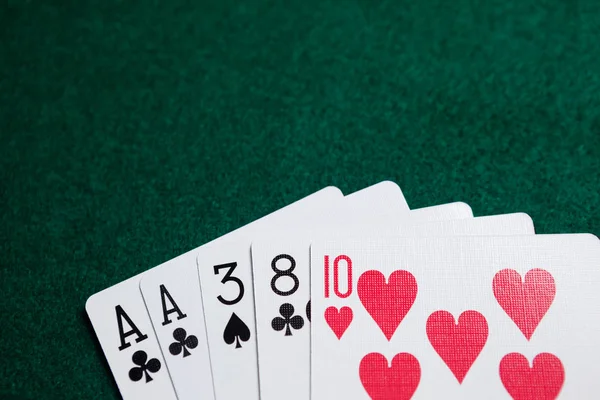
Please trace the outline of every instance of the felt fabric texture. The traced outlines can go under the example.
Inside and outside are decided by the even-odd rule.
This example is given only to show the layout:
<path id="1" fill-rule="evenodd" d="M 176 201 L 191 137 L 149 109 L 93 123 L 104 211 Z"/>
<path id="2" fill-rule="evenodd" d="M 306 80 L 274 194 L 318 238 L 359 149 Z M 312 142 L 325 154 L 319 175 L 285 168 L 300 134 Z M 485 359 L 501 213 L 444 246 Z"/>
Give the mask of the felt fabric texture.
<path id="1" fill-rule="evenodd" d="M 117 399 L 119 394 L 83 309 L 86 299 L 96 292 L 165 261 L 327 185 L 337 185 L 346 194 L 387 178 L 398 182 L 412 208 L 463 200 L 479 215 L 522 211 L 532 215 L 538 232 L 599 232 L 600 102 L 600 3 L 590 0 L 391 1 L 377 0 L 232 0 L 165 1 L 69 0 L 7 1 L 0 12 L 0 291 L 1 329 L 0 398 Z"/>

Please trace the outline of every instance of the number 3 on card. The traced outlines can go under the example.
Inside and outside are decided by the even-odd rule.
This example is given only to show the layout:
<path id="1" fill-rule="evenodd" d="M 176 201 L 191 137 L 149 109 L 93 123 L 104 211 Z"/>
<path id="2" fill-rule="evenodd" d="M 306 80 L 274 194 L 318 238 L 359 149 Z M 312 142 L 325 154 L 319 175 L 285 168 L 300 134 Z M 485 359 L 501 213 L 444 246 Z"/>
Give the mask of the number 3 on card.
<path id="1" fill-rule="evenodd" d="M 347 255 L 338 255 L 333 262 L 333 275 L 334 281 L 333 288 L 336 295 L 340 298 L 348 298 L 352 293 L 352 260 Z M 347 272 L 347 289 L 345 293 L 341 293 L 339 289 L 339 265 L 340 261 L 345 261 Z M 325 298 L 330 298 L 330 281 L 329 277 L 330 273 L 330 259 L 329 255 L 324 255 L 324 271 L 325 277 L 324 281 L 325 287 Z"/>
<path id="2" fill-rule="evenodd" d="M 238 267 L 236 261 L 231 263 L 223 264 L 214 266 L 214 274 L 219 275 L 221 269 L 226 268 L 228 269 L 225 275 L 221 281 L 222 284 L 225 284 L 230 281 L 235 283 L 238 287 L 238 293 L 237 297 L 232 300 L 228 300 L 224 298 L 220 295 L 216 298 L 223 304 L 228 305 L 232 305 L 236 304 L 243 298 L 244 292 L 244 286 L 242 282 L 238 277 L 232 276 L 233 271 Z"/>

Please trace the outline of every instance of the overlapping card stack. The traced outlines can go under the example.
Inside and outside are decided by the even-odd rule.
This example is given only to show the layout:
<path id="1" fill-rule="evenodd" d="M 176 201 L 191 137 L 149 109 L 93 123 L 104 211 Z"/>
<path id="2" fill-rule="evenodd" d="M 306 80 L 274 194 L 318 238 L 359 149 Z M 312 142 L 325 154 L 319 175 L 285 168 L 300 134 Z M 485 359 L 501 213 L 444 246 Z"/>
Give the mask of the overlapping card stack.
<path id="1" fill-rule="evenodd" d="M 600 399 L 600 241 L 591 234 L 535 235 L 532 219 L 525 213 L 474 217 L 468 204 L 460 202 L 410 210 L 399 187 L 389 180 L 345 196 L 336 187 L 328 187 L 269 215 L 90 297 L 85 307 L 124 400 L 201 400 L 462 399 Z"/>

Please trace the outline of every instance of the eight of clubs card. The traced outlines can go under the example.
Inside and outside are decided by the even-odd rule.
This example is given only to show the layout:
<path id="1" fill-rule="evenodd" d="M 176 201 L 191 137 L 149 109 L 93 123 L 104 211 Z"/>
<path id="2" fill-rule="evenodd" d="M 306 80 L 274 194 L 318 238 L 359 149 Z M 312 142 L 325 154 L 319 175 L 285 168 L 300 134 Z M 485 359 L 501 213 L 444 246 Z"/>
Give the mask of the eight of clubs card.
<path id="1" fill-rule="evenodd" d="M 428 213 L 418 211 L 414 216 L 411 211 L 392 223 L 389 218 L 383 219 L 371 217 L 369 221 L 363 221 L 359 218 L 347 216 L 344 221 L 310 232 L 264 239 L 253 243 L 252 248 L 259 361 L 261 399 L 274 400 L 280 398 L 282 388 L 286 388 L 286 398 L 296 400 L 309 399 L 310 363 L 310 339 L 307 327 L 311 317 L 309 277 L 309 253 L 310 241 L 320 236 L 335 237 L 353 232 L 411 236 L 479 235 L 483 233 L 494 235 L 513 235 L 534 234 L 532 220 L 528 215 L 521 213 L 446 221 L 418 223 L 421 219 L 430 220 Z M 444 216 L 433 207 L 429 209 L 440 217 Z"/>
<path id="2" fill-rule="evenodd" d="M 413 238 L 346 240 L 318 243 L 311 245 L 312 275 L 312 329 L 311 333 L 312 399 L 431 399 L 444 398 L 477 399 L 597 399 L 600 392 L 600 347 L 596 344 L 600 333 L 600 242 L 593 235 L 531 235 L 510 237 Z"/>

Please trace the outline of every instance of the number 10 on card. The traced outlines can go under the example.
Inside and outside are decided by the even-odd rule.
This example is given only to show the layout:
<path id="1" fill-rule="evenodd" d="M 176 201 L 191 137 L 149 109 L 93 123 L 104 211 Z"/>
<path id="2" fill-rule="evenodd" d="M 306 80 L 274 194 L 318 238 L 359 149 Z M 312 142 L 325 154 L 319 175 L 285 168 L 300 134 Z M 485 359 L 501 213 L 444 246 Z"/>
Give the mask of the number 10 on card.
<path id="1" fill-rule="evenodd" d="M 334 258 L 332 263 L 330 263 L 330 255 L 324 255 L 324 288 L 325 298 L 330 298 L 330 280 L 331 268 L 333 271 L 333 291 L 336 296 L 340 298 L 348 298 L 352 293 L 353 287 L 352 278 L 353 280 L 352 267 L 352 259 L 346 255 L 340 255 Z M 339 283 L 340 268 L 346 267 L 346 272 L 347 284 L 345 292 L 340 292 Z"/>

